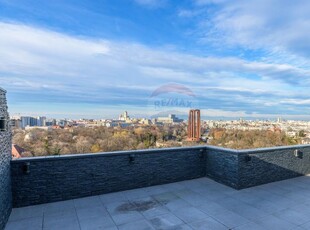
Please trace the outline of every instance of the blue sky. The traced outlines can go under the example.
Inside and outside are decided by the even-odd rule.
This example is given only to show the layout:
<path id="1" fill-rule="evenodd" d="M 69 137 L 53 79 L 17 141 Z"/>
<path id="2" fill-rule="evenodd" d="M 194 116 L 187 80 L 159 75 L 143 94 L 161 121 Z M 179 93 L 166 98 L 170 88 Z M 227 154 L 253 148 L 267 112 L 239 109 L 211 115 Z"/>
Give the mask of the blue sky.
<path id="1" fill-rule="evenodd" d="M 51 117 L 70 117 L 74 118 L 87 117 L 102 118 L 115 117 L 124 110 L 135 116 L 148 116 L 157 113 L 152 105 L 154 98 L 149 97 L 153 91 L 168 84 L 178 84 L 188 88 L 196 94 L 195 98 L 191 98 L 171 92 L 161 95 L 157 100 L 177 99 L 192 100 L 193 106 L 201 108 L 203 116 L 226 118 L 244 117 L 249 118 L 275 118 L 279 116 L 289 119 L 310 119 L 310 95 L 309 91 L 310 79 L 309 59 L 310 51 L 310 2 L 305 0 L 294 2 L 287 0 L 238 0 L 234 1 L 222 0 L 100 0 L 55 0 L 51 1 L 17 0 L 0 0 L 0 87 L 7 89 L 10 114 L 45 115 Z M 164 109 L 186 114 L 188 108 L 171 108 Z"/>

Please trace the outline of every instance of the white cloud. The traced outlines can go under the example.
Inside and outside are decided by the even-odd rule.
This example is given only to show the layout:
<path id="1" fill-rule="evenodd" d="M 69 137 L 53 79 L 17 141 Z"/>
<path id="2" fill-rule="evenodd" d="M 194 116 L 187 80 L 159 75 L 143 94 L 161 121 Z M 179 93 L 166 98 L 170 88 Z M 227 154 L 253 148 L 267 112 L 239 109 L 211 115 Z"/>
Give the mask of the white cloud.
<path id="1" fill-rule="evenodd" d="M 310 105 L 310 99 L 302 99 L 298 98 L 300 99 L 289 99 L 281 100 L 280 103 L 284 104 L 299 105 Z"/>
<path id="2" fill-rule="evenodd" d="M 48 102 L 52 102 L 58 98 L 63 98 L 64 102 L 75 99 L 75 101 L 113 103 L 117 99 L 119 104 L 122 99 L 124 104 L 137 102 L 136 106 L 142 106 L 143 100 L 157 87 L 168 82 L 175 82 L 183 84 L 193 89 L 205 100 L 224 100 L 229 104 L 233 104 L 237 107 L 242 107 L 242 103 L 254 106 L 243 111 L 249 111 L 266 103 L 275 103 L 277 97 L 284 95 L 290 99 L 306 93 L 300 90 L 299 85 L 304 84 L 309 84 L 309 70 L 287 64 L 276 64 L 261 62 L 253 62 L 237 58 L 203 57 L 191 55 L 159 48 L 152 48 L 138 44 L 75 37 L 43 29 L 24 25 L 0 22 L 0 85 L 13 93 L 26 94 L 36 93 L 39 95 L 48 94 L 46 99 L 36 98 Z M 214 106 L 219 106 L 216 102 Z"/>
<path id="3" fill-rule="evenodd" d="M 239 0 L 235 1 L 225 1 L 215 13 L 215 16 L 207 20 L 207 24 L 202 18 L 200 29 L 204 31 L 202 39 L 206 41 L 215 40 L 220 43 L 224 41 L 228 44 L 233 45 L 239 45 L 246 48 L 255 49 L 266 49 L 272 51 L 284 51 L 304 56 L 309 57 L 310 46 L 309 42 L 310 36 L 310 17 L 309 12 L 310 2 L 306 0 L 297 1 L 283 0 L 254 0 L 250 1 L 244 0 Z M 198 0 L 198 2 L 206 2 L 203 0 Z"/>

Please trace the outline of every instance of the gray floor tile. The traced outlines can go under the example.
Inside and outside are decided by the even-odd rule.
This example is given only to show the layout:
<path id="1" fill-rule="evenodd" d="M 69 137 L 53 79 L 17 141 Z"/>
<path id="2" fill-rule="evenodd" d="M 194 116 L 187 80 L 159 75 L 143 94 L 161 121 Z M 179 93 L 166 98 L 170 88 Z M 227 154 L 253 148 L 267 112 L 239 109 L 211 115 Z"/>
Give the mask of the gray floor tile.
<path id="1" fill-rule="evenodd" d="M 297 226 L 291 223 L 281 219 L 273 215 L 269 215 L 262 218 L 263 219 L 252 221 L 259 225 L 266 229 L 279 230 L 287 230 L 292 229 Z"/>
<path id="2" fill-rule="evenodd" d="M 189 226 L 190 225 L 184 224 L 180 224 L 182 225 L 179 225 L 172 227 L 167 228 L 170 230 L 192 230 L 194 229 Z"/>
<path id="3" fill-rule="evenodd" d="M 208 215 L 198 209 L 194 207 L 191 207 L 187 208 L 183 208 L 179 210 L 174 211 L 173 214 L 175 215 L 186 223 L 189 223 L 197 221 L 202 220 L 208 217 Z"/>
<path id="4" fill-rule="evenodd" d="M 137 211 L 131 211 L 127 212 L 114 214 L 111 215 L 113 220 L 114 220 L 115 224 L 118 225 L 126 224 L 126 223 L 135 221 L 145 219 L 142 214 Z"/>
<path id="5" fill-rule="evenodd" d="M 235 207 L 231 209 L 231 211 L 247 219 L 252 221 L 253 220 L 259 219 L 264 217 L 265 216 L 269 214 L 261 210 L 247 204 L 241 203 L 240 205 L 236 206 Z"/>
<path id="6" fill-rule="evenodd" d="M 116 202 L 110 203 L 106 205 L 105 206 L 108 211 L 111 215 L 119 213 L 121 213 L 129 211 L 136 211 L 136 206 L 132 203 L 128 201 L 119 201 L 121 202 Z"/>
<path id="7" fill-rule="evenodd" d="M 229 210 L 227 209 L 215 202 L 210 202 L 201 206 L 198 206 L 197 208 L 202 211 L 209 215 L 213 216 L 227 211 Z"/>
<path id="8" fill-rule="evenodd" d="M 32 206 L 20 208 L 15 208 L 13 209 L 11 214 L 9 218 L 9 221 L 13 221 L 25 219 L 35 217 L 39 217 L 43 218 L 43 205 L 35 205 L 37 206 Z"/>
<path id="9" fill-rule="evenodd" d="M 256 223 L 252 222 L 251 222 L 249 223 L 248 223 L 244 225 L 234 228 L 234 230 L 266 230 L 266 228 Z"/>
<path id="10" fill-rule="evenodd" d="M 293 227 L 292 229 L 289 230 L 303 230 L 305 229 L 300 226 L 295 226 L 297 227 Z M 309 228 L 308 227 L 308 229 L 309 229 Z"/>
<path id="11" fill-rule="evenodd" d="M 43 222 L 43 218 L 41 217 L 32 217 L 34 218 L 30 218 L 18 220 L 10 222 L 7 223 L 5 230 L 41 230 L 42 228 Z"/>
<path id="12" fill-rule="evenodd" d="M 231 196 L 231 197 L 244 203 L 252 205 L 255 204 L 259 203 L 259 202 L 264 199 L 259 195 L 254 195 L 250 193 L 236 193 L 232 195 Z"/>
<path id="13" fill-rule="evenodd" d="M 286 209 L 287 208 L 289 208 L 296 205 L 301 204 L 292 200 L 290 200 L 287 198 L 283 196 L 283 197 L 280 198 L 275 200 L 270 200 L 274 203 L 273 204 L 279 207 L 282 207 Z"/>
<path id="14" fill-rule="evenodd" d="M 76 208 L 76 212 L 79 219 L 79 220 L 84 219 L 95 217 L 102 218 L 100 217 L 109 215 L 108 211 L 102 206 L 97 206 L 93 207 L 81 208 Z"/>
<path id="15" fill-rule="evenodd" d="M 303 229 L 305 229 L 309 230 L 310 228 L 310 221 L 306 223 L 299 226 Z"/>
<path id="16" fill-rule="evenodd" d="M 210 217 L 209 217 L 202 220 L 198 221 L 188 224 L 195 230 L 228 230 L 228 228 L 219 222 L 214 219 Z"/>
<path id="17" fill-rule="evenodd" d="M 107 227 L 101 229 L 108 230 L 117 230 L 119 229 L 115 226 L 113 227 Z M 95 230 L 99 229 L 101 228 L 98 228 Z"/>
<path id="18" fill-rule="evenodd" d="M 162 215 L 170 212 L 165 206 L 159 205 L 160 206 L 153 207 L 147 210 L 143 211 L 140 212 L 148 219 L 152 218 L 156 216 Z"/>
<path id="19" fill-rule="evenodd" d="M 88 197 L 77 199 L 74 200 L 74 204 L 76 208 L 84 208 L 88 207 L 103 206 L 103 203 L 101 201 L 99 196 L 91 196 L 93 197 Z"/>
<path id="20" fill-rule="evenodd" d="M 124 192 L 115 192 L 117 193 L 112 193 L 100 195 L 99 197 L 103 204 L 105 205 L 111 203 L 125 201 L 127 201 L 127 199 L 123 193 Z"/>
<path id="21" fill-rule="evenodd" d="M 140 189 L 128 190 L 123 192 L 124 196 L 129 200 L 132 200 L 140 198 L 148 197 L 150 195 L 142 188 L 138 188 Z"/>
<path id="22" fill-rule="evenodd" d="M 180 199 L 177 195 L 172 192 L 165 192 L 167 193 L 162 193 L 154 195 L 152 197 L 159 202 L 165 204 L 171 201 L 175 200 Z"/>
<path id="23" fill-rule="evenodd" d="M 183 189 L 185 190 L 181 190 L 173 192 L 175 194 L 179 197 L 181 198 L 192 195 L 197 195 L 197 193 L 189 189 Z"/>
<path id="24" fill-rule="evenodd" d="M 284 197 L 290 200 L 292 200 L 297 203 L 301 204 L 305 203 L 310 202 L 310 197 L 308 196 L 307 195 L 309 190 L 303 190 L 305 191 L 291 192 L 289 193 L 284 195 Z"/>
<path id="25" fill-rule="evenodd" d="M 156 185 L 158 186 L 154 186 L 143 188 L 143 190 L 150 196 L 151 196 L 163 193 L 170 192 L 162 185 Z"/>
<path id="26" fill-rule="evenodd" d="M 52 215 L 54 213 L 62 212 L 66 211 L 70 211 L 74 209 L 75 209 L 74 202 L 74 200 L 67 200 L 69 201 L 64 201 L 49 203 L 45 205 L 43 209 L 45 217 L 47 215 Z"/>
<path id="27" fill-rule="evenodd" d="M 132 200 L 132 204 L 136 206 L 136 210 L 139 211 L 146 211 L 154 207 L 162 205 L 159 202 L 152 197 L 148 196 L 149 197 L 140 198 Z"/>
<path id="28" fill-rule="evenodd" d="M 44 216 L 43 227 L 43 229 L 47 229 L 49 230 L 56 229 L 54 230 L 61 229 L 67 229 L 69 230 L 80 229 L 79 224 L 78 218 L 75 211 L 73 212 L 60 212 L 56 214 L 48 216 Z"/>
<path id="29" fill-rule="evenodd" d="M 59 216 L 69 216 L 76 215 L 76 211 L 75 208 L 71 208 L 71 209 L 58 210 L 58 211 L 55 210 L 54 212 L 50 212 L 44 213 L 44 219 L 47 219 Z"/>
<path id="30" fill-rule="evenodd" d="M 75 209 L 69 209 L 71 210 L 66 210 L 53 213 L 49 215 L 45 215 L 44 213 L 44 222 L 50 221 L 54 221 L 56 219 L 61 218 L 65 218 L 69 217 L 67 218 L 76 217 L 77 219 L 77 215 Z"/>
<path id="31" fill-rule="evenodd" d="M 231 210 L 240 205 L 246 204 L 245 203 L 239 200 L 235 199 L 231 197 L 224 197 L 226 198 L 217 201 L 218 204 L 229 210 Z"/>
<path id="32" fill-rule="evenodd" d="M 310 221 L 310 215 L 307 214 L 303 212 L 299 212 L 293 209 L 287 209 L 274 213 L 273 215 L 279 218 L 289 222 L 296 225 L 301 225 L 306 223 Z"/>
<path id="33" fill-rule="evenodd" d="M 243 225 L 249 222 L 249 220 L 231 211 L 227 211 L 220 214 L 212 216 L 214 218 L 221 223 L 226 226 L 230 228 L 238 227 L 239 226 Z"/>
<path id="34" fill-rule="evenodd" d="M 162 188 L 168 191 L 172 192 L 184 189 L 185 187 L 179 183 L 177 182 L 175 183 L 173 183 L 162 185 Z"/>
<path id="35" fill-rule="evenodd" d="M 183 201 L 184 199 L 185 201 L 193 206 L 199 206 L 205 204 L 206 204 L 210 201 L 206 199 L 207 198 L 202 195 L 198 194 L 189 194 L 191 195 L 186 195 L 182 197 Z"/>
<path id="36" fill-rule="evenodd" d="M 166 214 L 155 217 L 151 219 L 150 218 L 150 223 L 152 224 L 155 229 L 170 229 L 174 227 L 175 228 L 180 225 L 184 224 L 184 222 L 172 214 L 168 213 L 170 214 Z"/>
<path id="37" fill-rule="evenodd" d="M 192 207 L 189 203 L 182 199 L 178 199 L 171 201 L 165 204 L 165 208 L 166 206 L 170 211 L 174 212 L 172 211 L 178 210 L 183 208 L 187 208 Z"/>
<path id="38" fill-rule="evenodd" d="M 294 206 L 293 206 L 290 208 L 296 211 L 304 214 L 310 216 L 310 205 L 308 204 L 302 204 Z"/>
<path id="39" fill-rule="evenodd" d="M 211 201 L 215 201 L 222 200 L 228 197 L 231 197 L 226 193 L 220 192 L 216 190 L 210 190 L 206 192 L 199 194 L 201 195 L 207 200 Z M 229 193 L 231 193 L 230 191 Z"/>
<path id="40" fill-rule="evenodd" d="M 271 201 L 267 200 L 261 200 L 260 202 L 253 204 L 252 205 L 252 206 L 265 212 L 269 214 L 270 214 L 286 209 L 286 208 L 282 206 L 278 206 Z"/>
<path id="41" fill-rule="evenodd" d="M 105 229 L 103 230 L 110 229 L 117 229 L 117 228 L 110 216 L 102 216 L 100 217 L 92 217 L 80 219 L 79 222 L 81 229 L 82 230 L 92 230 Z"/>
<path id="42" fill-rule="evenodd" d="M 248 194 L 254 197 L 256 197 L 260 199 L 265 199 L 263 198 L 269 197 L 273 194 L 271 193 L 270 192 L 260 188 L 258 185 L 257 187 L 253 187 L 243 190 L 240 191 L 244 191 Z M 238 192 L 239 194 L 239 191 Z"/>
<path id="43" fill-rule="evenodd" d="M 118 226 L 118 229 L 121 230 L 152 230 L 154 229 L 152 225 L 146 220 L 139 220 L 141 221 L 137 221 L 128 223 Z"/>

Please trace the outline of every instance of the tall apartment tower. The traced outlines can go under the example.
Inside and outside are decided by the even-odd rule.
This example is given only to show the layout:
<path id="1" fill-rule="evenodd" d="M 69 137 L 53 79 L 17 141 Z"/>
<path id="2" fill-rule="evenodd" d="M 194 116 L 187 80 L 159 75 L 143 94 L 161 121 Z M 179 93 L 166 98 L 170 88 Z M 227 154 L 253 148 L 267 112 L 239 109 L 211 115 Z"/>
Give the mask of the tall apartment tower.
<path id="1" fill-rule="evenodd" d="M 5 224 L 7 221 L 11 211 L 11 206 L 12 201 L 11 190 L 10 164 L 12 148 L 12 136 L 10 126 L 10 122 L 9 115 L 7 110 L 6 91 L 0 88 L 0 208 L 0 229 L 4 229 Z"/>
<path id="2" fill-rule="evenodd" d="M 200 114 L 200 110 L 198 109 L 194 109 L 189 111 L 188 126 L 188 136 L 187 140 L 190 141 L 199 141 L 201 136 L 201 129 Z"/>

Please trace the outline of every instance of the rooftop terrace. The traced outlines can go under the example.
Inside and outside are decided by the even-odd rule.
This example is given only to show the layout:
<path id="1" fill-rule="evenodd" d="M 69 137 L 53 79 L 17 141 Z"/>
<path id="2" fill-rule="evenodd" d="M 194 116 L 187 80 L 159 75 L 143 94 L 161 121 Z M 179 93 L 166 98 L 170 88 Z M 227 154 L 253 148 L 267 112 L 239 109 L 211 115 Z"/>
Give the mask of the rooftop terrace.
<path id="1" fill-rule="evenodd" d="M 7 154 L 0 166 L 0 229 L 60 229 L 163 229 L 310 229 L 310 177 L 306 176 L 310 174 L 310 145 L 246 150 L 235 150 L 206 146 L 160 149 L 47 157 L 25 158 L 10 161 Z"/>
<path id="2" fill-rule="evenodd" d="M 119 230 L 174 229 L 201 229 L 220 230 L 234 229 L 238 230 L 279 229 L 283 230 L 288 229 L 310 229 L 310 177 L 304 176 L 296 178 L 272 183 L 241 190 L 236 190 L 207 178 L 203 178 L 124 191 L 89 197 L 13 209 L 5 230 L 68 229 L 94 229 Z"/>

